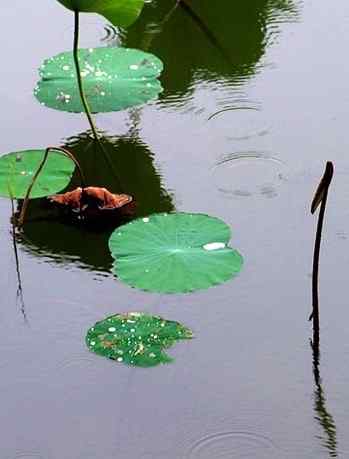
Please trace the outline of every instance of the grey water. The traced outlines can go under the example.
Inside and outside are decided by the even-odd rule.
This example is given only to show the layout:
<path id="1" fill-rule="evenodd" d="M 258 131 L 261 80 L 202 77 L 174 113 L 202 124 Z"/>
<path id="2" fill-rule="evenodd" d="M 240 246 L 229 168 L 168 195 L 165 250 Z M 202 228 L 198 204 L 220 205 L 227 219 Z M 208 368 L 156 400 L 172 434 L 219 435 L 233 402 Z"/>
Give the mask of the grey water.
<path id="1" fill-rule="evenodd" d="M 185 295 L 150 294 L 133 289 L 113 278 L 107 242 L 110 231 L 94 231 L 44 218 L 28 223 L 18 246 L 24 304 L 17 297 L 18 282 L 11 233 L 11 207 L 8 200 L 0 198 L 0 336 L 0 391 L 1 459 L 253 459 L 305 459 L 346 458 L 349 454 L 349 400 L 347 395 L 349 347 L 347 285 L 349 266 L 349 66 L 347 56 L 349 37 L 349 6 L 347 2 L 284 0 L 191 0 L 195 16 L 171 0 L 148 1 L 140 18 L 128 31 L 113 31 L 100 16 L 84 14 L 81 25 L 81 46 L 129 46 L 149 51 L 161 58 L 165 67 L 161 80 L 164 90 L 158 99 L 137 109 L 96 116 L 96 122 L 107 138 L 106 147 L 115 154 L 128 190 L 139 201 L 138 215 L 174 210 L 203 213 L 221 218 L 232 227 L 231 245 L 244 256 L 245 266 L 237 278 L 216 288 Z M 97 185 L 113 188 L 111 175 L 98 156 L 85 157 L 88 126 L 84 116 L 55 111 L 40 105 L 32 95 L 42 60 L 72 48 L 73 16 L 57 2 L 45 0 L 30 2 L 14 0 L 1 6 L 2 63 L 0 77 L 1 123 L 0 154 L 52 145 L 67 145 L 86 166 Z M 89 353 L 84 341 L 87 329 L 105 316 L 125 311 L 143 311 L 179 321 L 193 329 L 196 339 L 178 344 L 168 352 L 176 359 L 172 364 L 146 369 L 127 367 Z M 310 214 L 310 201 L 328 160 L 334 161 L 335 175 L 329 194 L 320 266 L 321 352 L 319 374 L 314 374 L 310 324 L 312 252 L 317 218 Z M 41 212 L 34 203 L 32 213 Z"/>

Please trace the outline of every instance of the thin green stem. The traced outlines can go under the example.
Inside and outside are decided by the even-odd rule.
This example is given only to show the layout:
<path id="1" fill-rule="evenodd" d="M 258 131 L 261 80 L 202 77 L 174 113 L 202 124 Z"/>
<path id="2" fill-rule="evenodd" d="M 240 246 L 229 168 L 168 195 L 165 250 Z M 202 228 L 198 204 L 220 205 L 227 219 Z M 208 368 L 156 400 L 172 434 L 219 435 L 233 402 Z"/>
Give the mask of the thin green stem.
<path id="1" fill-rule="evenodd" d="M 18 220 L 17 225 L 20 229 L 23 225 L 28 206 L 29 205 L 30 195 L 34 185 L 44 166 L 47 160 L 50 151 L 56 151 L 60 152 L 66 156 L 74 162 L 77 167 L 80 177 L 82 186 L 84 186 L 85 182 L 82 170 L 78 162 L 68 150 L 58 147 L 47 147 L 44 156 L 36 172 L 33 177 L 31 182 L 27 190 L 21 210 Z"/>
<path id="2" fill-rule="evenodd" d="M 74 37 L 73 54 L 75 66 L 78 85 L 80 95 L 81 99 L 84 109 L 86 115 L 92 131 L 94 139 L 99 142 L 99 136 L 97 132 L 97 129 L 95 125 L 87 99 L 84 92 L 80 66 L 78 54 L 79 46 L 79 12 L 74 10 Z"/>
<path id="3" fill-rule="evenodd" d="M 86 185 L 86 181 L 83 172 L 79 163 L 75 157 L 66 149 L 62 147 L 48 147 L 49 149 L 50 150 L 59 152 L 66 156 L 74 162 L 77 168 L 79 174 L 81 187 L 85 187 Z"/>
<path id="4" fill-rule="evenodd" d="M 88 102 L 84 91 L 79 59 L 79 18 L 79 12 L 74 10 L 74 35 L 73 54 L 75 66 L 78 85 L 80 95 L 81 99 L 84 109 L 86 115 L 92 131 L 94 139 L 99 146 L 105 158 L 105 159 L 113 173 L 118 184 L 120 191 L 122 191 L 121 181 L 115 169 L 114 165 L 105 149 L 103 144 L 98 134 L 96 126 L 94 122 Z"/>

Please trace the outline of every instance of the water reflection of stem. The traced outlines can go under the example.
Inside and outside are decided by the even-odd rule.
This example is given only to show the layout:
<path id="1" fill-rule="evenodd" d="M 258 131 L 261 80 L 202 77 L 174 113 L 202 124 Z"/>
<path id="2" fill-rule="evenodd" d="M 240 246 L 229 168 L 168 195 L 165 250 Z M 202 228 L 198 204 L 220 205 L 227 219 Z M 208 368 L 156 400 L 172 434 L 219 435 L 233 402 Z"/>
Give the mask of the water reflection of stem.
<path id="1" fill-rule="evenodd" d="M 225 49 L 224 49 L 215 35 L 209 27 L 203 20 L 195 10 L 188 0 L 179 0 L 178 5 L 186 12 L 205 35 L 213 46 L 217 49 L 230 65 L 231 63 L 231 59 L 229 55 Z"/>
<path id="2" fill-rule="evenodd" d="M 312 202 L 311 209 L 312 215 L 320 204 L 320 209 L 317 227 L 314 249 L 313 263 L 312 286 L 312 302 L 313 310 L 308 320 L 313 320 L 313 329 L 315 338 L 319 339 L 320 322 L 319 321 L 319 304 L 318 285 L 319 263 L 321 240 L 322 231 L 325 212 L 329 187 L 333 176 L 333 166 L 332 162 L 327 162 L 325 171 L 323 176 L 316 191 Z"/>
<path id="3" fill-rule="evenodd" d="M 14 201 L 11 196 L 11 202 L 12 214 L 11 218 L 12 232 L 12 239 L 14 251 L 16 267 L 17 278 L 17 282 L 18 282 L 16 295 L 17 301 L 20 305 L 20 309 L 24 318 L 25 322 L 27 322 L 23 292 L 21 275 L 20 268 L 16 237 L 16 231 L 15 214 Z"/>
<path id="4" fill-rule="evenodd" d="M 60 152 L 66 156 L 76 164 L 80 177 L 81 185 L 83 186 L 85 185 L 85 181 L 83 173 L 79 164 L 72 154 L 65 149 L 60 147 L 48 147 L 45 151 L 44 156 L 27 190 L 18 220 L 17 225 L 20 229 L 23 225 L 30 198 L 30 195 L 34 185 L 44 166 L 48 157 L 49 151 L 56 151 Z"/>
<path id="5" fill-rule="evenodd" d="M 319 422 L 325 433 L 326 437 L 323 446 L 327 448 L 329 452 L 329 458 L 337 457 L 337 445 L 336 426 L 333 418 L 326 408 L 326 399 L 324 391 L 322 387 L 322 382 L 320 374 L 320 358 L 319 333 L 314 331 L 314 335 L 311 344 L 313 355 L 313 372 L 315 385 L 314 398 L 314 409 L 316 413 L 315 419 Z"/>
<path id="6" fill-rule="evenodd" d="M 156 35 L 160 34 L 164 25 L 168 22 L 174 13 L 177 9 L 181 1 L 182 0 L 176 0 L 176 2 L 174 6 L 167 12 L 163 18 L 157 25 L 157 30 L 156 32 L 152 31 L 152 33 L 146 33 L 143 35 L 142 44 L 142 49 L 145 50 L 149 50 L 150 47 Z"/>

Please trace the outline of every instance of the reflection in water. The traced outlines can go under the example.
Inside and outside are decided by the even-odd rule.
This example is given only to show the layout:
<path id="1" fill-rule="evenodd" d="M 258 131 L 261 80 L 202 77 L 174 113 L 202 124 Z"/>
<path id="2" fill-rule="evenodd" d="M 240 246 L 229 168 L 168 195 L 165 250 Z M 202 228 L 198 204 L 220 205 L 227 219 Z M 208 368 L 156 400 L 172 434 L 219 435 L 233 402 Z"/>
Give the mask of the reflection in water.
<path id="1" fill-rule="evenodd" d="M 108 238 L 115 227 L 127 221 L 131 216 L 122 216 L 116 221 L 100 224 L 97 220 L 83 227 L 78 223 L 74 224 L 56 213 L 47 199 L 37 199 L 31 201 L 28 211 L 28 219 L 25 225 L 21 241 L 22 246 L 32 254 L 39 255 L 59 263 L 65 264 L 73 262 L 84 268 L 100 271 L 109 271 L 112 261 L 108 248 Z M 133 137 L 105 137 L 103 141 L 104 148 L 122 179 L 122 183 L 125 190 L 134 197 L 136 204 L 134 218 L 158 212 L 171 212 L 174 208 L 171 195 L 162 187 L 161 177 L 155 168 L 153 155 L 141 140 Z M 105 187 L 112 192 L 118 192 L 119 188 L 112 171 L 93 140 L 86 133 L 75 137 L 70 138 L 64 146 L 74 155 L 81 165 L 88 186 L 96 186 Z M 68 189 L 73 189 L 81 185 L 78 175 L 74 174 Z"/>
<path id="2" fill-rule="evenodd" d="M 12 213 L 11 217 L 12 235 L 12 239 L 14 254 L 16 269 L 17 278 L 17 282 L 16 301 L 19 306 L 25 322 L 27 321 L 26 310 L 25 306 L 24 299 L 22 284 L 22 280 L 20 268 L 20 264 L 18 251 L 17 244 L 17 239 L 18 235 L 16 231 L 15 220 L 15 211 L 14 202 L 11 197 L 11 205 Z"/>
<path id="3" fill-rule="evenodd" d="M 278 29 L 278 24 L 286 20 L 296 20 L 297 11 L 292 0 L 235 0 L 220 0 L 219 5 L 211 0 L 195 0 L 185 1 L 182 7 L 174 8 L 177 0 L 155 0 L 146 5 L 141 16 L 122 39 L 123 45 L 148 50 L 162 59 L 165 64 L 165 71 L 162 78 L 165 98 L 172 97 L 180 98 L 192 92 L 194 82 L 200 79 L 228 85 L 238 86 L 256 73 L 258 63 Z M 217 49 L 217 45 L 224 51 L 225 57 Z"/>
<path id="4" fill-rule="evenodd" d="M 322 440 L 322 445 L 329 451 L 329 457 L 337 457 L 337 447 L 336 426 L 333 418 L 326 408 L 326 399 L 324 391 L 322 387 L 322 382 L 320 374 L 320 357 L 319 336 L 315 331 L 311 345 L 313 354 L 313 371 L 315 387 L 314 394 L 314 409 L 316 414 L 315 418 L 323 429 L 324 435 L 318 437 Z"/>

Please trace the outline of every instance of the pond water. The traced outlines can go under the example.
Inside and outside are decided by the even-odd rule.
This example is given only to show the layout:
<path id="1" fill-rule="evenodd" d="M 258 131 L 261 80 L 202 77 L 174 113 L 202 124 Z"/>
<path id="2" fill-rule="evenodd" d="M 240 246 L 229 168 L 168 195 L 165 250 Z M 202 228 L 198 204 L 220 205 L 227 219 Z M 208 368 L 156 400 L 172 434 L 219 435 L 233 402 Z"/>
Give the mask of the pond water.
<path id="1" fill-rule="evenodd" d="M 105 146 L 114 157 L 127 191 L 136 196 L 139 215 L 172 210 L 199 212 L 219 217 L 233 228 L 232 245 L 244 256 L 245 264 L 238 278 L 209 290 L 183 295 L 150 294 L 129 287 L 113 278 L 107 242 L 110 231 L 82 228 L 44 219 L 27 223 L 18 247 L 24 302 L 17 295 L 17 275 L 11 233 L 9 200 L 0 199 L 1 309 L 0 383 L 1 457 L 5 459 L 233 459 L 276 459 L 349 457 L 349 400 L 347 395 L 349 335 L 344 324 L 349 317 L 346 286 L 349 266 L 349 137 L 347 133 L 349 110 L 347 43 L 349 38 L 349 5 L 346 1 L 245 0 L 191 0 L 196 16 L 169 0 L 151 1 L 129 31 L 115 34 L 99 16 L 82 16 L 81 47 L 123 45 L 150 51 L 162 59 L 166 67 L 161 79 L 164 90 L 157 100 L 137 109 L 96 116 L 96 121 L 108 138 Z M 86 118 L 41 107 L 32 94 L 38 78 L 37 70 L 44 59 L 72 48 L 73 16 L 56 1 L 13 1 L 2 6 L 2 65 L 0 91 L 2 106 L 1 153 L 51 145 L 67 145 L 81 160 L 94 184 L 116 188 L 107 165 L 89 149 Z M 195 340 L 178 344 L 168 352 L 176 359 L 173 364 L 147 369 L 127 367 L 89 353 L 84 341 L 87 328 L 109 314 L 138 310 L 182 322 L 195 332 Z M 333 160 L 336 171 L 329 195 L 320 267 L 321 343 L 320 384 L 314 382 L 310 324 L 312 251 L 317 217 L 310 215 L 310 202 L 327 160 Z M 35 202 L 30 210 L 33 216 L 43 211 Z"/>

